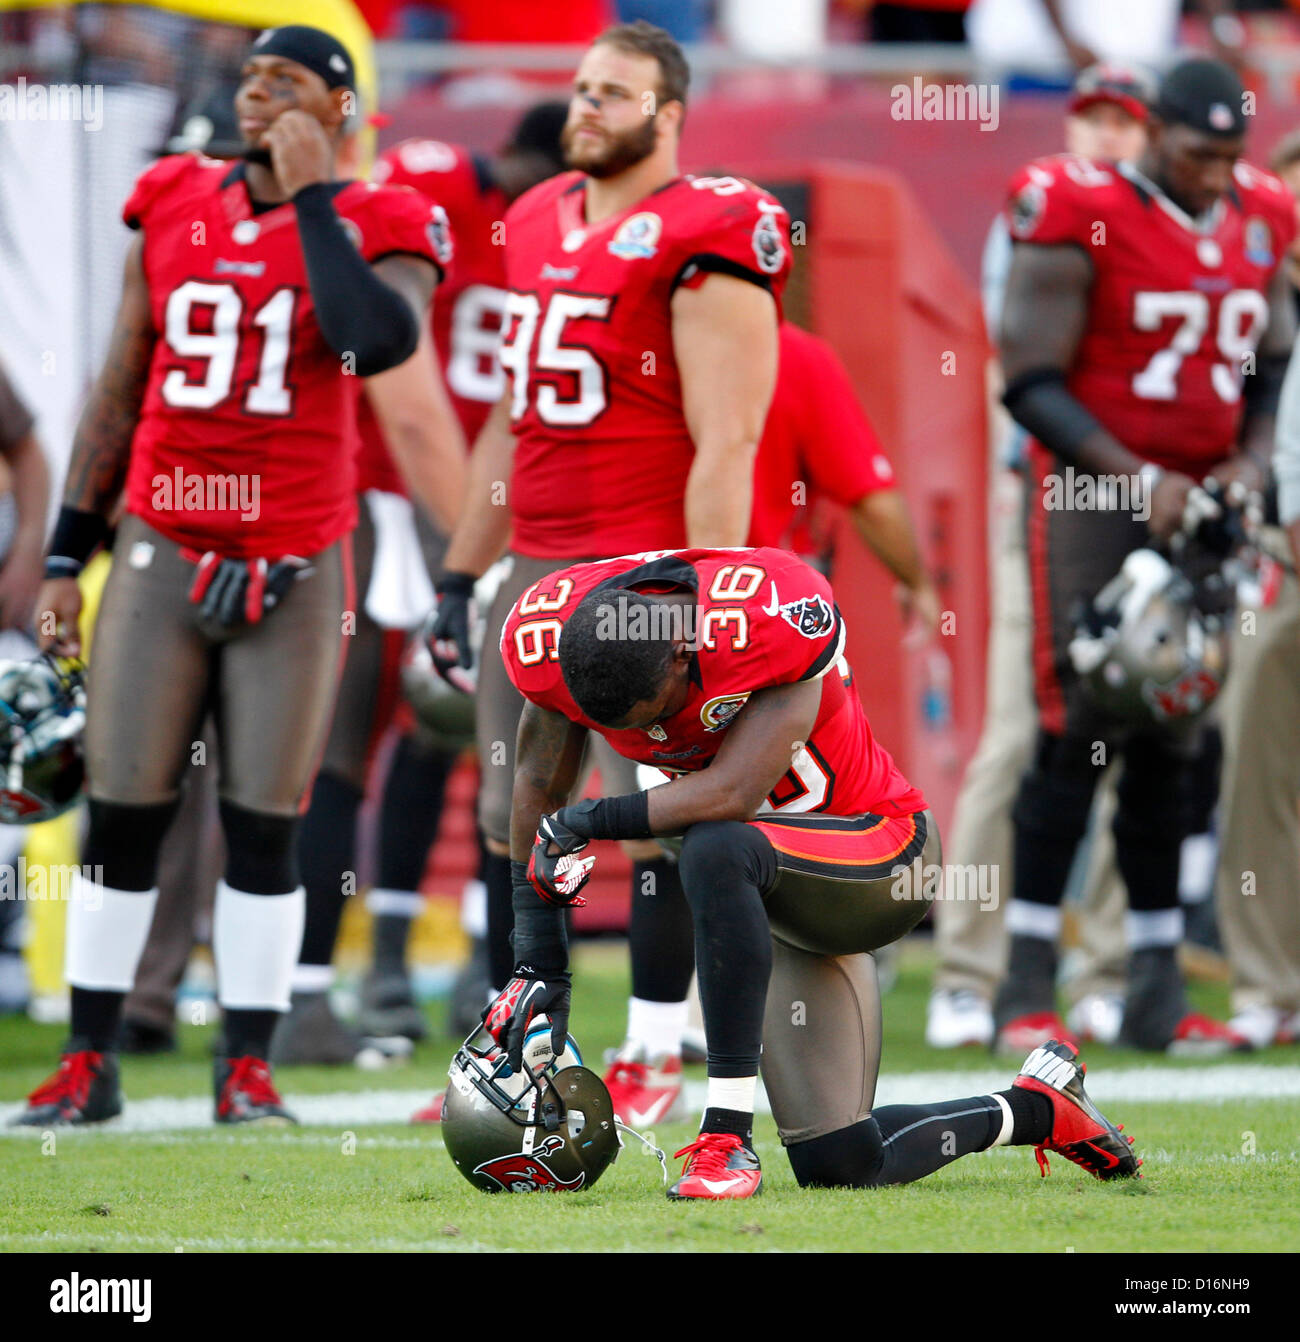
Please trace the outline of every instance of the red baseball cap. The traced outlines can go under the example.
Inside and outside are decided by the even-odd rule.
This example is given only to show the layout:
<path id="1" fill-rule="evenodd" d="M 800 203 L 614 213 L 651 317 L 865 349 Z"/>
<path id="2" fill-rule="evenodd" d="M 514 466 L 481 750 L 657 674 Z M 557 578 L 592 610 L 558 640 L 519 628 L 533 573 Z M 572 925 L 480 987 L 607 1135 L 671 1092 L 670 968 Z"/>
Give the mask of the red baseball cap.
<path id="1" fill-rule="evenodd" d="M 1105 102 L 1117 105 L 1138 121 L 1147 122 L 1156 94 L 1156 85 L 1153 77 L 1140 67 L 1106 63 L 1097 63 L 1084 69 L 1076 79 L 1068 106 L 1069 113 L 1078 113 L 1095 104 Z"/>

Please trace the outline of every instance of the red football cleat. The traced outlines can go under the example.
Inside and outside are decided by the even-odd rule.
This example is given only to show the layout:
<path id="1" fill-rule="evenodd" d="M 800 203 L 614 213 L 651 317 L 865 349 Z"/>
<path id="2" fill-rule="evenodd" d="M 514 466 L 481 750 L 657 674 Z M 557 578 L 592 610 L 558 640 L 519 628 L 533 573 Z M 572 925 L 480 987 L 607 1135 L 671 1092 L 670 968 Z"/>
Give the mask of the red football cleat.
<path id="1" fill-rule="evenodd" d="M 649 1127 L 656 1123 L 683 1117 L 681 1060 L 679 1056 L 664 1054 L 645 1062 L 638 1057 L 616 1058 L 603 1079 L 612 1099 L 615 1114 L 625 1125 L 637 1129 Z"/>
<path id="2" fill-rule="evenodd" d="M 667 1197 L 675 1200 L 698 1199 L 714 1200 L 751 1197 L 761 1191 L 762 1177 L 758 1156 L 733 1133 L 701 1133 L 694 1143 L 675 1153 L 675 1158 L 687 1157 L 682 1175 L 668 1190 Z"/>
<path id="3" fill-rule="evenodd" d="M 996 1038 L 996 1052 L 1018 1055 L 1041 1046 L 1053 1040 L 1064 1041 L 1077 1048 L 1077 1039 L 1056 1012 L 1038 1012 L 1017 1017 L 1008 1021 L 998 1030 Z"/>
<path id="4" fill-rule="evenodd" d="M 1133 1139 L 1123 1136 L 1122 1129 L 1105 1118 L 1087 1096 L 1083 1086 L 1085 1067 L 1078 1062 L 1078 1050 L 1069 1042 L 1053 1040 L 1031 1052 L 1013 1083 L 1014 1087 L 1035 1091 L 1046 1096 L 1053 1105 L 1053 1125 L 1049 1137 L 1034 1150 L 1043 1177 L 1049 1173 L 1046 1151 L 1057 1152 L 1102 1180 L 1136 1176 L 1141 1162 L 1131 1150 Z"/>
<path id="5" fill-rule="evenodd" d="M 113 1055 L 92 1050 L 71 1048 L 62 1055 L 57 1072 L 29 1095 L 26 1109 L 10 1121 L 12 1126 L 30 1126 L 77 1125 L 101 1122 L 116 1116 L 122 1112 L 122 1098 L 119 1086 L 117 1061 Z"/>
<path id="6" fill-rule="evenodd" d="M 298 1122 L 285 1106 L 272 1081 L 270 1070 L 264 1059 L 251 1055 L 236 1058 L 217 1058 L 214 1065 L 215 1121 L 219 1123 L 254 1123 L 269 1126 L 284 1126 Z"/>
<path id="7" fill-rule="evenodd" d="M 1251 1051 L 1253 1047 L 1251 1040 L 1227 1024 L 1199 1013 L 1189 1013 L 1178 1022 L 1166 1052 L 1175 1056 L 1193 1056 L 1200 1057 L 1220 1055 L 1225 1053 Z"/>
<path id="8" fill-rule="evenodd" d="M 414 1124 L 427 1124 L 440 1123 L 442 1119 L 445 1096 L 445 1092 L 440 1092 L 433 1099 L 430 1104 L 412 1114 L 409 1121 Z"/>

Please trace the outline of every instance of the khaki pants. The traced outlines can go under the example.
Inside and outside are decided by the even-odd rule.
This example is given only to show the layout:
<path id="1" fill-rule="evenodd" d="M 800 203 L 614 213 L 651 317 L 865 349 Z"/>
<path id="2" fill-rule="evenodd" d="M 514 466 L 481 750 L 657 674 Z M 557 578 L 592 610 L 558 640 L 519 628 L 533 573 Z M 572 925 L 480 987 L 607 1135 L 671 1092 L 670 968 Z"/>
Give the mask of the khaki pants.
<path id="1" fill-rule="evenodd" d="M 1300 821 L 1296 815 L 1300 789 L 1300 583 L 1288 573 L 1275 605 L 1255 612 L 1255 633 L 1246 633 L 1240 624 L 1232 648 L 1232 664 L 1219 710 L 1224 747 L 1221 795 L 1221 837 L 1216 893 L 1219 922 L 1232 972 L 1232 1003 L 1235 1011 L 1261 1005 L 1300 1011 Z"/>
<path id="2" fill-rule="evenodd" d="M 985 720 L 977 750 L 967 769 L 957 803 L 948 846 L 949 871 L 972 864 L 997 873 L 999 896 L 996 902 L 943 898 L 933 904 L 938 958 L 935 988 L 952 991 L 970 989 L 990 1001 L 1006 969 L 1005 909 L 1011 897 L 1013 880 L 1013 830 L 1011 811 L 1022 776 L 1031 762 L 1037 724 L 1031 661 L 1032 611 L 1023 527 L 1024 485 L 1019 475 L 998 467 L 990 486 L 990 514 L 992 597 Z M 1116 866 L 1110 820 L 1116 803 L 1113 770 L 1100 783 L 1092 817 L 1092 840 L 1088 848 L 1080 923 L 1081 968 L 1066 989 L 1073 1001 L 1092 993 L 1123 993 L 1125 981 L 1124 889 Z M 951 880 L 944 893 L 952 895 Z"/>

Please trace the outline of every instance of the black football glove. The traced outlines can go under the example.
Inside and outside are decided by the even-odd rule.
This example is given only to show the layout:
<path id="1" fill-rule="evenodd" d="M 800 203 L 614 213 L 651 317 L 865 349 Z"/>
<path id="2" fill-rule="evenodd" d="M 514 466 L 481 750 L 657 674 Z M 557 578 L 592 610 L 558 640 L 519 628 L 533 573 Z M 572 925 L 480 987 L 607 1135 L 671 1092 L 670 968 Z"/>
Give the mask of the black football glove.
<path id="1" fill-rule="evenodd" d="M 547 1015 L 551 1029 L 550 1043 L 553 1056 L 558 1057 L 566 1046 L 571 1002 L 571 975 L 566 971 L 539 971 L 524 963 L 519 963 L 509 984 L 486 1009 L 483 1018 L 484 1027 L 505 1051 L 510 1066 L 515 1073 L 521 1073 L 523 1044 L 532 1021 L 541 1014 Z"/>
<path id="2" fill-rule="evenodd" d="M 596 857 L 581 858 L 576 855 L 589 844 L 589 838 L 573 830 L 561 820 L 562 811 L 550 816 L 544 816 L 539 825 L 537 838 L 531 850 L 527 870 L 527 881 L 545 902 L 557 907 L 583 907 L 587 903 L 578 893 L 587 882 Z M 552 854 L 548 850 L 553 846 L 560 850 Z"/>
<path id="3" fill-rule="evenodd" d="M 427 639 L 434 666 L 439 675 L 456 689 L 467 694 L 474 694 L 476 677 L 470 674 L 474 659 L 471 642 L 472 612 L 471 605 L 476 578 L 467 573 L 447 570 L 436 584 L 437 605 L 428 628 Z"/>
<path id="4" fill-rule="evenodd" d="M 244 560 L 222 557 L 212 550 L 198 557 L 196 573 L 187 598 L 198 606 L 201 619 L 229 628 L 245 624 L 255 624 L 278 605 L 295 581 L 311 572 L 312 567 L 307 560 L 294 556 L 285 556 L 273 563 L 264 558 Z"/>

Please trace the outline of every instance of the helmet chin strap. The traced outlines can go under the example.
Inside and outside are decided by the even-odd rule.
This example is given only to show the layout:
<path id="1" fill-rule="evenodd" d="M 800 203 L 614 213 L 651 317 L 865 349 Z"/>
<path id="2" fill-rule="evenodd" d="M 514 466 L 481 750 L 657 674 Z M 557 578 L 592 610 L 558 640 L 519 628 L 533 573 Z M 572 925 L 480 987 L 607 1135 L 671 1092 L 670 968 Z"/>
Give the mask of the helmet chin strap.
<path id="1" fill-rule="evenodd" d="M 667 1159 L 665 1152 L 638 1131 L 625 1124 L 616 1117 L 615 1122 L 615 1127 L 619 1137 L 619 1146 L 623 1148 L 622 1134 L 626 1133 L 637 1140 L 651 1154 L 658 1159 L 661 1167 L 662 1182 L 666 1185 L 668 1181 Z"/>

